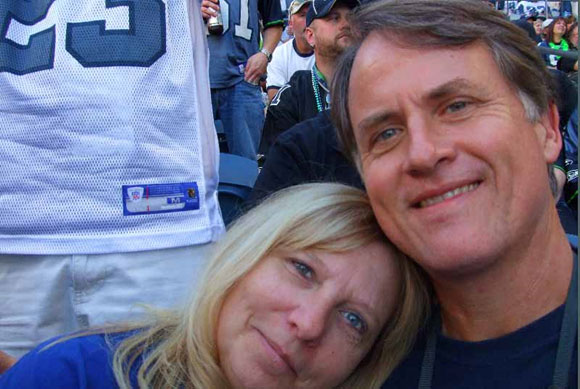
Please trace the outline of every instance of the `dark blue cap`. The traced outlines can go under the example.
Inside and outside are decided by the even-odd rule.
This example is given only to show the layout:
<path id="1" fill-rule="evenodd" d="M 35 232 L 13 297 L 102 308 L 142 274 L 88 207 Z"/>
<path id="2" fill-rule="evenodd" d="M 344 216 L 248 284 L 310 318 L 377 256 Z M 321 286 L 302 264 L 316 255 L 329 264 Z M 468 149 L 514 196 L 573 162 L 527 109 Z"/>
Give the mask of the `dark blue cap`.
<path id="1" fill-rule="evenodd" d="M 313 0 L 307 14 L 306 19 L 306 26 L 310 25 L 314 19 L 321 18 L 325 17 L 327 15 L 337 2 L 344 4 L 350 8 L 354 8 L 360 4 L 360 0 Z"/>

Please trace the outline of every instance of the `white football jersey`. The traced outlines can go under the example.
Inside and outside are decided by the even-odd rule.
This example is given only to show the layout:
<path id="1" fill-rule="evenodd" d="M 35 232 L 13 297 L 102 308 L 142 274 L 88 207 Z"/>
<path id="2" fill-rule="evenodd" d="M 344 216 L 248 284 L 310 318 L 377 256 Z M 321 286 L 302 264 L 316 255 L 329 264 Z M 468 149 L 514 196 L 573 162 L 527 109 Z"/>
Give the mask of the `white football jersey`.
<path id="1" fill-rule="evenodd" d="M 224 231 L 217 200 L 217 178 L 219 154 L 211 110 L 208 70 L 208 51 L 204 27 L 197 2 L 186 0 L 40 0 L 32 2 L 3 0 L 0 10 L 0 253 L 21 254 L 91 254 L 159 249 L 204 243 L 214 240 Z"/>

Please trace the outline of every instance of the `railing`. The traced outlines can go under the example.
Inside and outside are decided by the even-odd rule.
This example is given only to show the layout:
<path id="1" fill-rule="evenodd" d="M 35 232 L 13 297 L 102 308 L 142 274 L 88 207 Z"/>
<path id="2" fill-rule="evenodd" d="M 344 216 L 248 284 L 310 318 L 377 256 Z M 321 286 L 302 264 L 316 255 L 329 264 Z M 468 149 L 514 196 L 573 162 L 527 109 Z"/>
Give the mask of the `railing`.
<path id="1" fill-rule="evenodd" d="M 537 48 L 541 54 L 554 55 L 556 55 L 567 58 L 578 59 L 578 56 L 579 52 L 577 51 L 567 51 L 557 50 L 545 47 L 539 46 Z"/>

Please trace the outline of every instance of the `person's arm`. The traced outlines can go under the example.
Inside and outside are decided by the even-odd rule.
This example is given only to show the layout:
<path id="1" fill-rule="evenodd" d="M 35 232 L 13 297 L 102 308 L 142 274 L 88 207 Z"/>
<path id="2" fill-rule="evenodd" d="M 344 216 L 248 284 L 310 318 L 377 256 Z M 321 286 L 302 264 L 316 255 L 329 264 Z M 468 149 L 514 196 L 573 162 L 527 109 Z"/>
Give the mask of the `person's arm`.
<path id="1" fill-rule="evenodd" d="M 272 101 L 278 90 L 289 81 L 286 77 L 286 73 L 285 69 L 287 68 L 285 61 L 286 56 L 285 53 L 286 46 L 282 45 L 275 49 L 273 53 L 271 62 L 267 65 L 267 83 L 266 87 L 268 96 L 268 102 Z"/>
<path id="2" fill-rule="evenodd" d="M 262 47 L 272 54 L 281 38 L 284 21 L 279 0 L 258 0 L 258 10 L 264 27 L 263 36 L 263 42 Z M 245 71 L 245 80 L 251 83 L 255 83 L 266 71 L 268 60 L 265 54 L 261 52 L 257 52 L 248 59 Z"/>
<path id="3" fill-rule="evenodd" d="M 269 101 L 273 101 L 272 100 L 276 94 L 279 90 L 279 88 L 277 87 L 267 87 L 267 92 Z"/>
<path id="4" fill-rule="evenodd" d="M 261 76 L 266 73 L 268 62 L 268 58 L 263 52 L 259 51 L 250 57 L 247 62 L 244 76 L 245 80 L 251 83 L 257 83 Z M 263 32 L 263 48 L 272 54 L 280 39 L 282 32 L 282 25 L 276 25 L 266 28 Z"/>
<path id="5" fill-rule="evenodd" d="M 0 374 L 4 373 L 6 371 L 16 363 L 16 359 L 13 357 L 1 351 L 0 352 Z"/>

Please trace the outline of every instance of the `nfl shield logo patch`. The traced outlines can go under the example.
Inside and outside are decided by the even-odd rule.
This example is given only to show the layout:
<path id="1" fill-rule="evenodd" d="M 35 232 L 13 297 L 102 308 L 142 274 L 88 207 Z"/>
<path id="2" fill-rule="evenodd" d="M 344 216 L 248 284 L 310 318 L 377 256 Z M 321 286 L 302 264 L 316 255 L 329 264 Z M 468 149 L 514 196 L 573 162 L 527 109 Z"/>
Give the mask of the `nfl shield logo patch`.
<path id="1" fill-rule="evenodd" d="M 127 188 L 127 193 L 130 201 L 135 202 L 141 201 L 143 197 L 144 189 L 143 187 L 129 187 L 131 188 Z"/>

